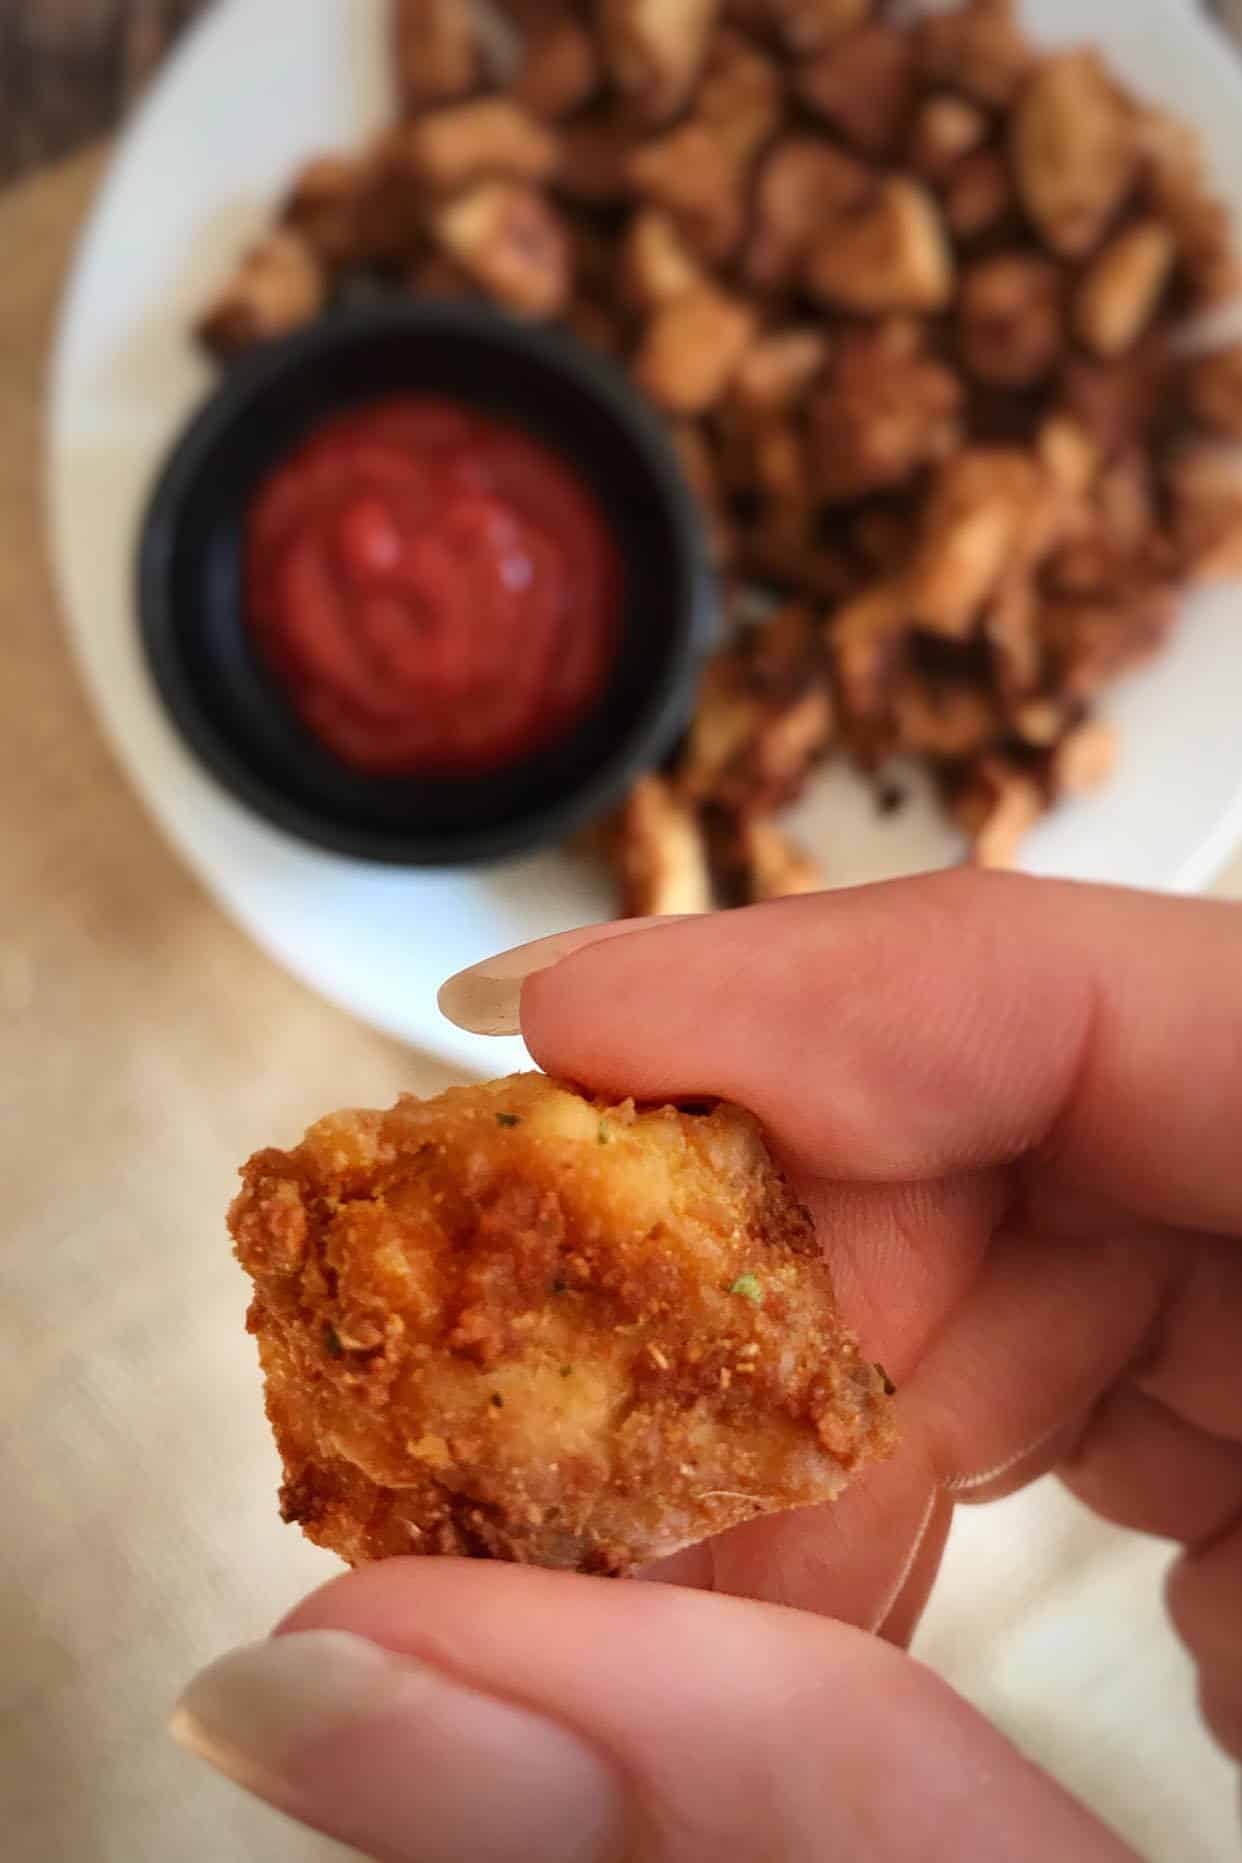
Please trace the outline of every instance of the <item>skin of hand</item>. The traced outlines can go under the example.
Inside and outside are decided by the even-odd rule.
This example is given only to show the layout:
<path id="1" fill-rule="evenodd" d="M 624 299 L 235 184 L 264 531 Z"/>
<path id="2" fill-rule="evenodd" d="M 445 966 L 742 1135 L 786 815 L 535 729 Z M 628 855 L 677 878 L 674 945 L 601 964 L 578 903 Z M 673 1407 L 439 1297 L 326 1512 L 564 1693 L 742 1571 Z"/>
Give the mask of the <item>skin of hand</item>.
<path id="1" fill-rule="evenodd" d="M 1102 1863 L 1133 1854 L 905 1651 L 937 1573 L 954 1504 L 1002 1496 L 1052 1468 L 1103 1517 L 1183 1545 L 1168 1587 L 1169 1613 L 1198 1665 L 1202 1714 L 1227 1751 L 1242 1755 L 1242 909 L 965 872 L 788 901 L 716 917 L 593 928 L 490 961 L 447 987 L 448 1013 L 499 1033 L 518 1021 L 539 1064 L 602 1092 L 656 1099 L 721 1094 L 757 1113 L 822 1228 L 844 1314 L 899 1384 L 901 1448 L 831 1506 L 753 1522 L 630 1584 L 452 1561 L 397 1560 L 346 1575 L 308 1599 L 267 1643 L 225 1657 L 191 1684 L 174 1725 L 184 1742 L 291 1814 L 392 1862 L 703 1863 L 722 1855 L 796 1863 L 865 1858 L 883 1863 Z"/>

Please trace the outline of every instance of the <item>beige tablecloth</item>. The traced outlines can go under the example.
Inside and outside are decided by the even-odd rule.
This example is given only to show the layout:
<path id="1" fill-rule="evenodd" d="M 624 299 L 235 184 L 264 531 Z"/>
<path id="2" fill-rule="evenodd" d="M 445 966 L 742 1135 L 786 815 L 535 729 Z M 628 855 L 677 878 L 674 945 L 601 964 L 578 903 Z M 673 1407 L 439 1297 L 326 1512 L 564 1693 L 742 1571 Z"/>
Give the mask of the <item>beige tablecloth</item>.
<path id="1" fill-rule="evenodd" d="M 165 1740 L 163 1718 L 183 1678 L 223 1647 L 257 1635 L 308 1586 L 337 1568 L 275 1521 L 275 1459 L 261 1421 L 252 1346 L 241 1331 L 245 1290 L 221 1232 L 236 1163 L 259 1139 L 290 1137 L 329 1104 L 387 1102 L 401 1087 L 435 1090 L 438 1067 L 352 1024 L 275 970 L 220 916 L 157 838 L 98 739 L 66 659 L 43 564 L 38 499 L 41 375 L 63 263 L 99 169 L 91 156 L 0 198 L 0 778 L 0 1144 L 5 1228 L 0 1253 L 0 1613 L 0 1854 L 16 1863 L 209 1863 L 338 1855 L 197 1769 Z M 1189 1678 L 1149 1599 L 1151 1555 L 1038 1498 L 1031 1503 L 1055 1544 L 980 1590 L 975 1568 L 951 1561 L 945 1606 L 931 1619 L 924 1651 L 1129 1831 L 1151 1856 L 1203 1863 L 1229 1855 L 1229 1775 L 1189 1716 Z M 1118 1623 L 1118 1639 L 1093 1646 L 1090 1687 L 1070 1644 L 1058 1657 L 1057 1630 L 1074 1611 Z M 1142 1623 L 1114 1610 L 1120 1586 L 1142 1583 Z M 1204 1807 L 1199 1836 L 1176 1848 L 1190 1794 Z M 1154 1763 L 1135 1767 L 1134 1725 L 1150 1727 Z M 1167 1687 L 1187 1710 L 1178 1724 L 1158 1704 Z"/>

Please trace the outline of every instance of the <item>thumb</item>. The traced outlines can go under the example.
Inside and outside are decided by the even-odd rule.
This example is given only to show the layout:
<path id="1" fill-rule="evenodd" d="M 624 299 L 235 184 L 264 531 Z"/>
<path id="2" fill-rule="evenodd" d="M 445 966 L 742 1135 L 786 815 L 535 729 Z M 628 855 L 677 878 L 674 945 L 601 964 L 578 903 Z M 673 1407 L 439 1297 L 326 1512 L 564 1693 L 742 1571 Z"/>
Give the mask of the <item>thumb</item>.
<path id="1" fill-rule="evenodd" d="M 396 1560 L 348 1575 L 307 1600 L 271 1641 L 225 1657 L 191 1684 L 173 1725 L 183 1742 L 285 1811 L 387 1863 L 656 1863 L 703 1863 L 726 1854 L 753 1863 L 917 1863 L 1062 1863 L 1134 1863 L 1133 1854 L 928 1671 L 860 1631 L 777 1607 L 684 1590 L 450 1561 Z"/>

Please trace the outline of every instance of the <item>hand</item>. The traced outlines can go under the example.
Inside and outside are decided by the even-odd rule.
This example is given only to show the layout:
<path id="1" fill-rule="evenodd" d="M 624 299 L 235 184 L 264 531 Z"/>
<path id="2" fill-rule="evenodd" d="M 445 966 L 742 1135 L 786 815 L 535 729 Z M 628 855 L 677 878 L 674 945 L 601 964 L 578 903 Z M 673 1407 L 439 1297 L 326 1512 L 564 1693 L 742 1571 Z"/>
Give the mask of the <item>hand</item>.
<path id="1" fill-rule="evenodd" d="M 754 1522 L 671 1562 L 643 1586 L 452 1562 L 401 1560 L 348 1575 L 309 1599 L 270 1643 L 225 1659 L 191 1686 L 180 1724 L 186 1740 L 289 1811 L 386 1859 L 483 1863 L 704 1863 L 719 1856 L 801 1863 L 848 1859 L 1105 1863 L 1131 1854 L 936 1679 L 902 1654 L 933 1584 L 955 1501 L 996 1497 L 1052 1468 L 1105 1517 L 1185 1544 L 1168 1591 L 1173 1621 L 1198 1661 L 1203 1712 L 1223 1745 L 1242 1756 L 1242 911 L 1235 908 L 963 873 L 646 927 L 601 927 L 480 969 L 453 992 L 504 1022 L 521 989 L 521 1023 L 539 1064 L 603 1092 L 659 1099 L 719 1093 L 757 1113 L 820 1222 L 844 1314 L 900 1385 L 901 1448 L 832 1506 Z"/>

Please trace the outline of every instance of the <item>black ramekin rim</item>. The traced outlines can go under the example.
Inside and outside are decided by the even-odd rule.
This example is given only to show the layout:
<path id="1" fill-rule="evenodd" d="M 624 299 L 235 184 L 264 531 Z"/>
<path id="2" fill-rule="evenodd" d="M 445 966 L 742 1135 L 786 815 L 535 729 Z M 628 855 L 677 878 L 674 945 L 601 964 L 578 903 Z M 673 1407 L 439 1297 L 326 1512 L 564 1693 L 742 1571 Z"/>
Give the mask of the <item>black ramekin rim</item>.
<path id="1" fill-rule="evenodd" d="M 564 841 L 615 806 L 638 775 L 659 765 L 688 721 L 697 672 L 718 630 L 716 583 L 703 517 L 655 412 L 647 407 L 618 366 L 588 350 L 562 330 L 516 321 L 480 302 L 425 299 L 332 306 L 309 326 L 240 357 L 184 424 L 158 469 L 141 523 L 134 566 L 139 632 L 148 669 L 165 712 L 202 769 L 260 819 L 321 850 L 377 864 L 401 867 L 467 866 L 518 857 Z M 335 349 L 372 338 L 404 334 L 461 335 L 500 346 L 521 362 L 561 374 L 627 430 L 682 542 L 685 617 L 676 653 L 632 728 L 592 778 L 528 816 L 442 834 L 332 822 L 256 773 L 216 729 L 197 698 L 176 647 L 168 580 L 180 514 L 220 437 L 284 376 L 308 368 Z"/>

